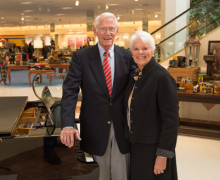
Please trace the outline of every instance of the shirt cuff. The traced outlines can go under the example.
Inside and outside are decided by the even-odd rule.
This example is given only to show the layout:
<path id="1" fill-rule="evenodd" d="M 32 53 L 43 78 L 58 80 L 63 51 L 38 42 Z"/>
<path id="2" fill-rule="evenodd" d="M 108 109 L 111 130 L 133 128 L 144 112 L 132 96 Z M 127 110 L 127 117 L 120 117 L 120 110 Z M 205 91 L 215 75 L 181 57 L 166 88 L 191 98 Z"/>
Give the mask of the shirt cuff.
<path id="1" fill-rule="evenodd" d="M 174 152 L 168 150 L 157 148 L 156 155 L 159 156 L 170 158 L 172 159 L 174 156 Z"/>
<path id="2" fill-rule="evenodd" d="M 71 126 L 67 126 L 62 129 L 69 128 L 73 128 L 73 129 L 75 128 Z"/>

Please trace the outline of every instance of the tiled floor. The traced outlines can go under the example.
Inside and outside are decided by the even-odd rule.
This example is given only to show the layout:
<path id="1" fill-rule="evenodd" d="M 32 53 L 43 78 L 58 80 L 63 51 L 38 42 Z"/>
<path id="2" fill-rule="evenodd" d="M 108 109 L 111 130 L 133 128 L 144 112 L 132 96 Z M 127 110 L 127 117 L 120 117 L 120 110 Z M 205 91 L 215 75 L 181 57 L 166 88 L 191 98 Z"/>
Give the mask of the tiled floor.
<path id="1" fill-rule="evenodd" d="M 220 180 L 220 140 L 208 139 L 204 138 L 194 137 L 179 135 L 176 148 L 177 164 L 179 180 Z M 68 148 L 56 148 L 56 152 L 61 158 L 63 163 L 60 165 L 50 165 L 43 159 L 42 150 L 42 146 L 38 147 L 33 147 L 27 153 L 30 155 L 28 156 L 21 152 L 20 154 L 16 155 L 9 151 L 5 153 L 3 158 L 0 152 L 0 166 L 9 167 L 13 170 L 8 174 L 20 174 L 19 180 L 24 180 L 28 178 L 30 174 L 35 177 L 46 177 L 50 178 L 75 175 L 86 171 L 91 172 L 92 168 L 88 166 L 86 167 L 79 163 L 75 160 L 73 154 L 73 150 Z M 0 96 L 28 96 L 30 100 L 37 100 L 33 92 L 31 87 L 26 86 L 24 89 L 20 87 L 16 88 L 12 85 L 11 87 L 0 85 Z M 56 86 L 52 87 L 49 87 L 51 91 L 53 96 L 61 96 L 61 86 Z M 0 169 L 0 175 L 6 173 L 6 170 Z M 4 157 L 7 157 L 4 161 Z M 28 86 L 28 80 L 27 83 Z"/>

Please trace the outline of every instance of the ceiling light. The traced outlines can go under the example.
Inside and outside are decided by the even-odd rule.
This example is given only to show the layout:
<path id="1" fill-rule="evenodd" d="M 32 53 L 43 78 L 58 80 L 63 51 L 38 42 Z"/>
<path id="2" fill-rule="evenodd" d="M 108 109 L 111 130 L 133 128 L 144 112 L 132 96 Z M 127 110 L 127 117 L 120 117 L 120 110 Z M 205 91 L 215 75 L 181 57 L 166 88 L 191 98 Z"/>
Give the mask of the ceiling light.
<path id="1" fill-rule="evenodd" d="M 105 10 L 108 10 L 109 6 L 108 8 L 108 5 L 106 5 Z"/>
<path id="2" fill-rule="evenodd" d="M 144 9 L 133 9 L 136 10 L 142 11 Z"/>
<path id="3" fill-rule="evenodd" d="M 80 1 L 76 0 L 75 5 L 75 6 L 79 6 L 79 2 Z"/>
<path id="4" fill-rule="evenodd" d="M 134 14 L 134 10 L 131 10 L 131 14 Z"/>
<path id="5" fill-rule="evenodd" d="M 33 10 L 24 10 L 26 11 L 22 11 L 28 13 L 29 12 L 33 12 Z"/>
<path id="6" fill-rule="evenodd" d="M 148 16 L 149 17 L 150 17 L 149 13 Z"/>
<path id="7" fill-rule="evenodd" d="M 4 16 L 2 16 L 2 19 L 4 19 Z"/>
<path id="8" fill-rule="evenodd" d="M 24 17 L 21 17 L 21 20 L 24 21 Z"/>
<path id="9" fill-rule="evenodd" d="M 137 1 L 139 0 L 134 0 Z"/>
<path id="10" fill-rule="evenodd" d="M 159 16 L 156 14 L 155 17 L 156 18 Z"/>
<path id="11" fill-rule="evenodd" d="M 52 0 L 49 0 L 49 2 L 52 2 Z"/>
<path id="12" fill-rule="evenodd" d="M 35 2 L 31 2 L 27 1 L 25 2 L 21 2 L 21 4 L 26 4 L 24 5 L 32 4 Z"/>
<path id="13" fill-rule="evenodd" d="M 117 19 L 118 20 L 121 18 L 118 16 Z"/>
<path id="14" fill-rule="evenodd" d="M 50 12 L 50 8 L 49 9 L 48 7 L 47 12 Z"/>
<path id="15" fill-rule="evenodd" d="M 110 6 L 119 6 L 121 4 L 107 4 Z"/>
<path id="16" fill-rule="evenodd" d="M 65 10 L 72 9 L 74 8 L 70 7 L 62 7 L 61 9 Z"/>

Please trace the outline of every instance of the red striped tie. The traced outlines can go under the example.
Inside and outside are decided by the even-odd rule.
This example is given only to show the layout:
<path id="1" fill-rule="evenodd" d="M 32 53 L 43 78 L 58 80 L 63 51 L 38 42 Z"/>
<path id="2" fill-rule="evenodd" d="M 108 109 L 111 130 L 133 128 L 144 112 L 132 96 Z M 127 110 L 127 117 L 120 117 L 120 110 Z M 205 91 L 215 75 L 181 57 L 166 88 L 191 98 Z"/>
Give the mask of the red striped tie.
<path id="1" fill-rule="evenodd" d="M 112 88 L 111 73 L 111 68 L 109 60 L 108 56 L 109 58 L 109 51 L 107 51 L 106 50 L 104 59 L 103 64 L 103 68 L 106 81 L 106 82 L 108 89 L 110 97 L 111 97 L 112 92 Z"/>

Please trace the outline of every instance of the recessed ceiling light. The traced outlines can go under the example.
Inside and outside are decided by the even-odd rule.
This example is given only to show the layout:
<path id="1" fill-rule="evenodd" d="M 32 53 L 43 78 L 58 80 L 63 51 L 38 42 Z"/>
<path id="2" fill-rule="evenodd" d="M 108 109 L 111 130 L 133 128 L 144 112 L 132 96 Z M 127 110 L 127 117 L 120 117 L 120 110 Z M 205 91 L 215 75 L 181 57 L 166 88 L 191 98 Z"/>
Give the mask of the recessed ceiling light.
<path id="1" fill-rule="evenodd" d="M 29 12 L 33 12 L 33 10 L 24 10 L 26 11 L 22 11 L 28 13 Z"/>
<path id="2" fill-rule="evenodd" d="M 62 7 L 61 9 L 65 10 L 72 9 L 74 8 L 70 7 Z"/>
<path id="3" fill-rule="evenodd" d="M 118 16 L 117 19 L 118 20 L 121 18 Z"/>
<path id="4" fill-rule="evenodd" d="M 156 14 L 155 17 L 156 18 L 159 16 Z"/>
<path id="5" fill-rule="evenodd" d="M 134 0 L 137 1 L 139 0 Z"/>
<path id="6" fill-rule="evenodd" d="M 108 10 L 108 5 L 106 5 L 105 10 Z"/>
<path id="7" fill-rule="evenodd" d="M 79 6 L 79 2 L 80 1 L 76 0 L 75 5 L 75 6 Z"/>
<path id="8" fill-rule="evenodd" d="M 131 14 L 134 14 L 134 10 L 131 10 Z"/>
<path id="9" fill-rule="evenodd" d="M 135 9 L 133 10 L 141 11 L 144 9 Z"/>
<path id="10" fill-rule="evenodd" d="M 30 4 L 34 4 L 34 2 L 26 1 L 22 2 L 21 3 L 21 4 L 25 4 L 26 5 Z"/>
<path id="11" fill-rule="evenodd" d="M 58 16 L 62 16 L 66 14 L 64 14 L 55 14 Z"/>
<path id="12" fill-rule="evenodd" d="M 108 4 L 108 6 L 119 6 L 121 4 Z"/>

